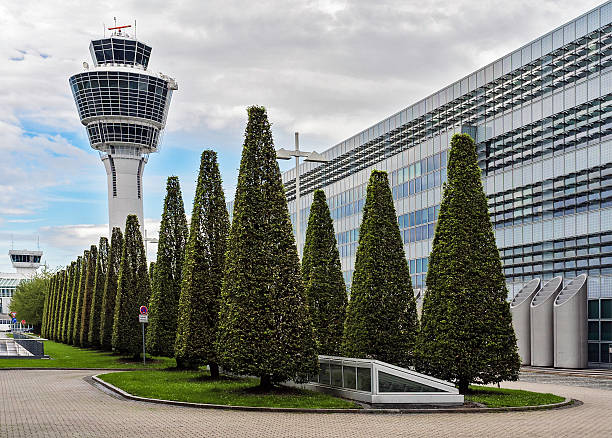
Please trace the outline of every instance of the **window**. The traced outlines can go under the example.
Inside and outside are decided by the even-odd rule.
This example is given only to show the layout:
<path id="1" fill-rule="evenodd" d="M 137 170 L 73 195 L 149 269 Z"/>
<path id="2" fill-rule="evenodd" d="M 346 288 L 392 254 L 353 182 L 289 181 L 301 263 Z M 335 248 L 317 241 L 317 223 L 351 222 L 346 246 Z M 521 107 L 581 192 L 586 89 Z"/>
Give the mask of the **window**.
<path id="1" fill-rule="evenodd" d="M 443 390 L 429 386 L 423 384 L 386 373 L 382 371 L 378 371 L 378 380 L 379 392 L 383 393 L 384 392 L 444 392 Z"/>
<path id="2" fill-rule="evenodd" d="M 371 390 L 371 369 L 369 368 L 357 367 L 357 388 L 358 390 L 370 392 Z"/>

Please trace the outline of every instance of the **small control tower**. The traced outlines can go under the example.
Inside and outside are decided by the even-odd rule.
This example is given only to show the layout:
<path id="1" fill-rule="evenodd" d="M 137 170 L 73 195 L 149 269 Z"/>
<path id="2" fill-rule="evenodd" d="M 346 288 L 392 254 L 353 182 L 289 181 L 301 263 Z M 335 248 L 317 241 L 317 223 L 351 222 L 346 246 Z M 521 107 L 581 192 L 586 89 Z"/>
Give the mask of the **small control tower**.
<path id="1" fill-rule="evenodd" d="M 38 250 L 37 251 L 25 250 L 9 250 L 9 254 L 12 264 L 15 269 L 17 274 L 22 277 L 28 278 L 34 275 L 41 264 L 41 259 L 43 252 Z"/>
<path id="2" fill-rule="evenodd" d="M 126 218 L 129 214 L 136 214 L 144 232 L 142 175 L 150 153 L 157 151 L 161 133 L 164 128 L 173 91 L 178 89 L 177 81 L 165 75 L 151 73 L 147 69 L 152 48 L 126 33 L 128 26 L 110 27 L 111 37 L 91 41 L 90 50 L 94 62 L 91 68 L 87 62 L 82 63 L 85 71 L 69 78 L 70 84 L 81 122 L 86 127 L 91 147 L 99 151 L 107 173 L 109 220 L 109 235 L 113 227 L 124 229 Z"/>

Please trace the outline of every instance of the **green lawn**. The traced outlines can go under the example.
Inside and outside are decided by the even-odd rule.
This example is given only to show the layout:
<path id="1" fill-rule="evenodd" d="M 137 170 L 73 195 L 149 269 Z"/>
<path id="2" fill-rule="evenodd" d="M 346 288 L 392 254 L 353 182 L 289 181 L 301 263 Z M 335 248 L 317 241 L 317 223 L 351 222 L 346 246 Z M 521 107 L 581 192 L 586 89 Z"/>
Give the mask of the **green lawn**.
<path id="1" fill-rule="evenodd" d="M 140 360 L 137 362 L 130 359 L 119 357 L 108 352 L 104 352 L 88 349 L 82 349 L 51 341 L 45 341 L 45 354 L 49 355 L 50 359 L 0 359 L 0 368 L 17 367 L 25 367 L 48 368 L 56 367 L 63 368 L 145 368 Z M 158 357 L 153 357 L 154 361 L 149 362 L 150 359 L 148 355 L 146 368 L 165 368 L 177 366 L 174 358 Z"/>
<path id="2" fill-rule="evenodd" d="M 557 403 L 564 401 L 564 398 L 550 393 L 540 393 L 521 390 L 506 389 L 502 388 L 479 386 L 470 386 L 470 393 L 465 396 L 465 400 L 484 404 L 488 407 L 515 407 L 543 405 Z"/>
<path id="3" fill-rule="evenodd" d="M 137 371 L 112 373 L 101 375 L 101 379 L 131 394 L 144 397 L 181 401 L 225 405 L 267 407 L 298 408 L 314 409 L 319 408 L 360 408 L 356 403 L 321 393 L 294 388 L 282 387 L 275 390 L 271 393 L 262 394 L 257 391 L 258 379 L 250 378 L 233 378 L 225 377 L 220 380 L 213 381 L 207 372 L 167 371 Z"/>

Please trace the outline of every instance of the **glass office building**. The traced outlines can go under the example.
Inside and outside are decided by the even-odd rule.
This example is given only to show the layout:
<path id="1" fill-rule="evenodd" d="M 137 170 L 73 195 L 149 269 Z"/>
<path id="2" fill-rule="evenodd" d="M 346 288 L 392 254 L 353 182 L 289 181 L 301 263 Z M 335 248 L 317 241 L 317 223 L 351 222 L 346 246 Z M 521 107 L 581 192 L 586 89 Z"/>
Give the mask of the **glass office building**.
<path id="1" fill-rule="evenodd" d="M 389 172 L 397 214 L 414 287 L 419 297 L 423 288 L 446 172 L 449 140 L 454 133 L 466 132 L 476 139 L 479 163 L 511 299 L 530 279 L 539 277 L 545 280 L 560 275 L 568 281 L 583 273 L 588 275 L 589 366 L 610 366 L 608 349 L 612 342 L 612 3 L 608 2 L 593 10 L 332 147 L 322 154 L 330 161 L 326 163 L 305 163 L 300 166 L 301 206 L 295 206 L 295 169 L 284 172 L 283 178 L 293 219 L 299 213 L 304 235 L 313 192 L 317 187 L 325 190 L 334 220 L 347 288 L 351 283 L 367 182 L 372 168 Z"/>

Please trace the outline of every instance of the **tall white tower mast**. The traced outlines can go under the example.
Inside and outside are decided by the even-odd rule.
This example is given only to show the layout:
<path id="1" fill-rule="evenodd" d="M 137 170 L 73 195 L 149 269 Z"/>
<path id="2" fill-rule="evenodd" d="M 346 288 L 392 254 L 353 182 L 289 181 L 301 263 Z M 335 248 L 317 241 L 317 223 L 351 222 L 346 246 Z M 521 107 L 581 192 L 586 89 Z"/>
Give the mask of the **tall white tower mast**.
<path id="1" fill-rule="evenodd" d="M 114 226 L 124 230 L 126 218 L 129 214 L 137 214 L 142 231 L 144 231 L 142 177 L 149 153 L 157 151 L 161 133 L 164 128 L 173 91 L 178 89 L 177 81 L 160 73 L 156 74 L 150 73 L 147 69 L 152 48 L 130 36 L 124 31 L 129 25 L 107 28 L 112 31 L 110 38 L 91 41 L 90 50 L 94 64 L 91 69 L 87 63 L 82 63 L 85 71 L 73 76 L 69 80 L 81 122 L 86 126 L 91 147 L 99 151 L 107 173 L 109 216 L 109 235 Z"/>

